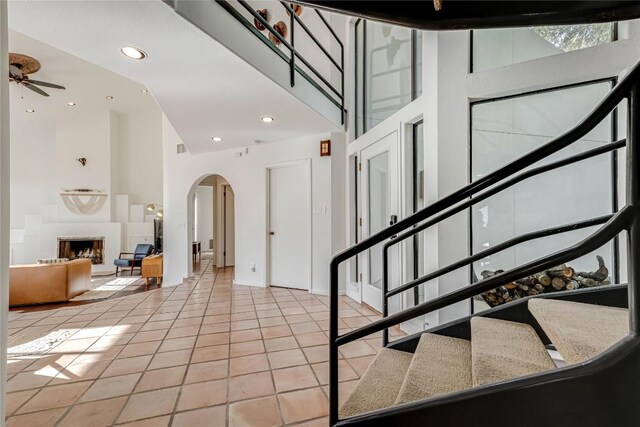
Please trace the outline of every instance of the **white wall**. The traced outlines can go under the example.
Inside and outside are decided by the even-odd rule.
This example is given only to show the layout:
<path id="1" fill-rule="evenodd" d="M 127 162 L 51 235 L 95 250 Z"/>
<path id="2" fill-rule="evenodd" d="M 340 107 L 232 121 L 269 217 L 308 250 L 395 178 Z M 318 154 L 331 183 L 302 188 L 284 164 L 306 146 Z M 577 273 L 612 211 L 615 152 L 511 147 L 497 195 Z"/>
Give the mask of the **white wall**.
<path id="1" fill-rule="evenodd" d="M 212 186 L 205 186 L 199 185 L 196 189 L 197 201 L 196 224 L 196 240 L 201 242 L 202 247 L 202 251 L 209 250 L 209 242 L 214 236 L 214 190 Z"/>
<path id="2" fill-rule="evenodd" d="M 58 191 L 82 188 L 94 189 L 108 194 L 106 203 L 97 213 L 88 216 L 75 214 L 67 209 L 60 197 L 55 197 L 58 208 L 58 222 L 109 222 L 111 217 L 110 201 L 111 197 L 111 117 L 108 111 L 60 118 L 56 123 L 55 180 Z M 83 157 L 87 159 L 86 166 L 82 165 L 77 159 Z"/>
<path id="3" fill-rule="evenodd" d="M 12 163 L 11 179 L 12 197 L 10 202 L 12 263 L 32 263 L 41 258 L 55 257 L 54 245 L 43 233 L 43 224 L 93 224 L 91 235 L 100 235 L 99 224 L 122 222 L 117 228 L 123 232 L 112 242 L 103 267 L 95 266 L 96 270 L 111 269 L 111 261 L 121 250 L 128 251 L 138 243 L 153 242 L 153 225 L 144 215 L 143 206 L 148 203 L 162 204 L 162 156 L 161 113 L 158 107 L 140 109 L 121 114 L 108 110 L 86 112 L 81 110 L 53 119 L 37 120 L 27 123 L 21 121 L 11 129 Z M 59 195 L 62 189 L 93 188 L 108 193 L 107 202 L 96 214 L 86 216 L 73 214 L 64 205 Z M 127 206 L 117 206 L 116 197 L 119 193 L 125 195 Z M 130 205 L 143 214 L 129 217 L 129 205 Z M 82 166 L 76 159 L 80 157 L 87 158 L 86 166 Z M 115 214 L 118 207 L 127 215 Z"/>
<path id="4" fill-rule="evenodd" d="M 162 204 L 162 118 L 162 114 L 159 108 L 153 108 L 119 115 L 119 139 L 118 174 L 119 180 L 118 193 L 129 195 L 131 204 L 146 204 L 151 203 Z"/>
<path id="5" fill-rule="evenodd" d="M 207 175 L 218 174 L 228 181 L 235 193 L 235 282 L 239 284 L 265 286 L 266 280 L 266 166 L 294 160 L 311 159 L 312 167 L 312 209 L 327 206 L 327 214 L 314 214 L 312 218 L 312 282 L 310 288 L 313 292 L 328 293 L 328 266 L 333 251 L 332 244 L 332 179 L 341 179 L 345 171 L 333 172 L 331 157 L 319 158 L 319 141 L 331 135 L 316 135 L 292 141 L 255 145 L 248 147 L 248 154 L 240 150 L 231 150 L 193 156 L 188 153 L 176 154 L 176 145 L 182 142 L 169 122 L 163 118 L 165 220 L 164 225 L 165 259 L 165 283 L 172 285 L 179 283 L 191 272 L 191 243 L 188 239 L 189 197 L 198 182 Z M 338 151 L 334 151 L 332 156 L 345 155 Z M 255 262 L 255 271 L 250 270 Z M 337 185 L 344 187 L 343 183 Z"/>
<path id="6" fill-rule="evenodd" d="M 55 165 L 53 161 L 56 152 L 55 127 L 54 121 L 39 121 L 27 128 L 13 131 L 11 137 L 11 162 L 14 166 L 11 170 L 11 194 L 10 205 L 12 229 L 21 229 L 25 227 L 25 215 L 30 214 L 36 214 L 40 212 L 43 204 L 55 204 L 60 190 L 52 177 L 55 173 Z"/>

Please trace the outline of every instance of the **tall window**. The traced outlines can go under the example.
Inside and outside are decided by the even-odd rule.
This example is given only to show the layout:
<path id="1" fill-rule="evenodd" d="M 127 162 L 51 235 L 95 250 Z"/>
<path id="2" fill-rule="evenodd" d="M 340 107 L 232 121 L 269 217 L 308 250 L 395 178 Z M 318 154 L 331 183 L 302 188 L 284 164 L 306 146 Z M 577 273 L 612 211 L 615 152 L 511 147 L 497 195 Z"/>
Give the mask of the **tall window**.
<path id="1" fill-rule="evenodd" d="M 414 30 L 371 21 L 358 20 L 355 25 L 356 41 L 356 135 L 360 136 L 399 110 L 421 94 L 422 88 L 421 76 L 422 52 L 421 33 Z"/>
<path id="2" fill-rule="evenodd" d="M 615 37 L 615 24 L 603 23 L 601 24 L 588 24 L 534 27 L 509 29 L 500 29 L 478 30 L 472 32 L 473 52 L 473 58 L 472 71 L 480 71 L 504 66 L 544 57 L 603 44 L 613 41 Z"/>
<path id="3" fill-rule="evenodd" d="M 425 207 L 424 180 L 424 149 L 423 122 L 421 121 L 413 125 L 413 144 L 412 151 L 413 163 L 412 174 L 413 188 L 412 207 L 414 213 Z M 420 277 L 425 274 L 424 237 L 424 233 L 422 232 L 413 236 L 413 279 Z M 424 301 L 424 284 L 414 288 L 414 303 L 416 305 Z"/>
<path id="4" fill-rule="evenodd" d="M 608 214 L 615 210 L 615 154 L 605 154 L 525 180 L 471 207 L 472 230 L 471 234 L 472 252 L 477 253 L 524 233 L 585 220 Z M 471 180 L 474 181 L 557 137 L 580 122 L 612 88 L 611 80 L 472 104 L 471 112 L 472 128 L 471 138 Z M 595 228 L 589 228 L 530 241 L 481 259 L 473 265 L 473 274 L 480 280 L 482 271 L 507 270 L 572 245 L 593 232 Z M 556 161 L 612 141 L 615 136 L 615 121 L 613 115 L 605 119 L 592 131 L 577 142 L 535 165 Z M 598 265 L 596 255 L 602 256 L 614 279 L 616 274 L 615 245 L 608 243 L 593 253 L 568 263 L 577 271 L 595 271 Z"/>

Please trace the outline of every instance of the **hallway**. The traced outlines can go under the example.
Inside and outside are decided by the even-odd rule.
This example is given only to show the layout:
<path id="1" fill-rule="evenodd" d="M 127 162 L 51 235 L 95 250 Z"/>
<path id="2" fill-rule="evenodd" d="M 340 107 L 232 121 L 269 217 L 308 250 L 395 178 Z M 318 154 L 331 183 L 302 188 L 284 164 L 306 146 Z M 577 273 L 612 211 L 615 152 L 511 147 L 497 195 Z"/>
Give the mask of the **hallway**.
<path id="1" fill-rule="evenodd" d="M 29 425 L 92 426 L 128 425 L 143 426 L 239 426 L 326 425 L 328 386 L 328 317 L 327 298 L 300 291 L 278 288 L 269 289 L 232 285 L 233 268 L 217 270 L 204 259 L 198 277 L 185 284 L 88 305 L 23 314 L 10 313 L 10 331 L 12 335 L 48 337 L 59 340 L 54 347 L 41 354 L 20 354 L 10 351 L 8 369 L 7 426 Z M 380 348 L 380 338 L 372 338 L 342 347 L 343 360 L 340 367 L 341 395 L 344 399 Z M 372 310 L 341 296 L 341 333 L 379 318 Z M 403 334 L 397 328 L 392 335 Z"/>

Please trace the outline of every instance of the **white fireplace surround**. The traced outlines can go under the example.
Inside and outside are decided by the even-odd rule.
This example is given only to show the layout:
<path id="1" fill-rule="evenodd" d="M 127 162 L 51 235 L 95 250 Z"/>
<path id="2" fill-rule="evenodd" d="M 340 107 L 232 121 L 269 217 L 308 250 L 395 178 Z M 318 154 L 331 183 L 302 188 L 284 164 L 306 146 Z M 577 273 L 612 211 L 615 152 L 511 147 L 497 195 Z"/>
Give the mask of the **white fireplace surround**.
<path id="1" fill-rule="evenodd" d="M 61 238 L 72 240 L 90 240 L 104 238 L 103 259 L 103 264 L 96 264 L 92 265 L 92 273 L 102 273 L 116 271 L 112 261 L 117 259 L 121 251 L 122 236 L 122 223 L 109 223 L 42 223 L 40 226 L 39 251 L 25 253 L 40 253 L 42 258 L 55 258 L 58 254 L 58 239 Z"/>

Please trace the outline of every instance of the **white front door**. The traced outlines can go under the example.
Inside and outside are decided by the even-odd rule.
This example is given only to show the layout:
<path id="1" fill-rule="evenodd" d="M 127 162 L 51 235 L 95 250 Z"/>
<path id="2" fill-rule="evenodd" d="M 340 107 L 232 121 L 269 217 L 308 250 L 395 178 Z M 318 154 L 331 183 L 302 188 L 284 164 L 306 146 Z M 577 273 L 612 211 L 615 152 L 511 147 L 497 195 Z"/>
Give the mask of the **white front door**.
<path id="1" fill-rule="evenodd" d="M 311 214 L 310 209 L 310 186 L 309 163 L 294 163 L 287 165 L 268 168 L 268 187 L 269 209 L 268 234 L 269 262 L 269 285 L 278 286 L 300 289 L 310 289 Z"/>
<path id="2" fill-rule="evenodd" d="M 397 148 L 397 132 L 394 132 L 361 151 L 362 175 L 361 179 L 362 191 L 362 214 L 363 224 L 362 229 L 363 239 L 372 235 L 389 226 L 393 217 L 399 214 Z M 382 244 L 378 244 L 363 254 L 361 259 L 363 268 L 362 301 L 379 311 L 382 311 Z M 393 250 L 390 253 L 390 274 L 394 274 L 397 269 L 395 255 L 397 251 Z"/>

